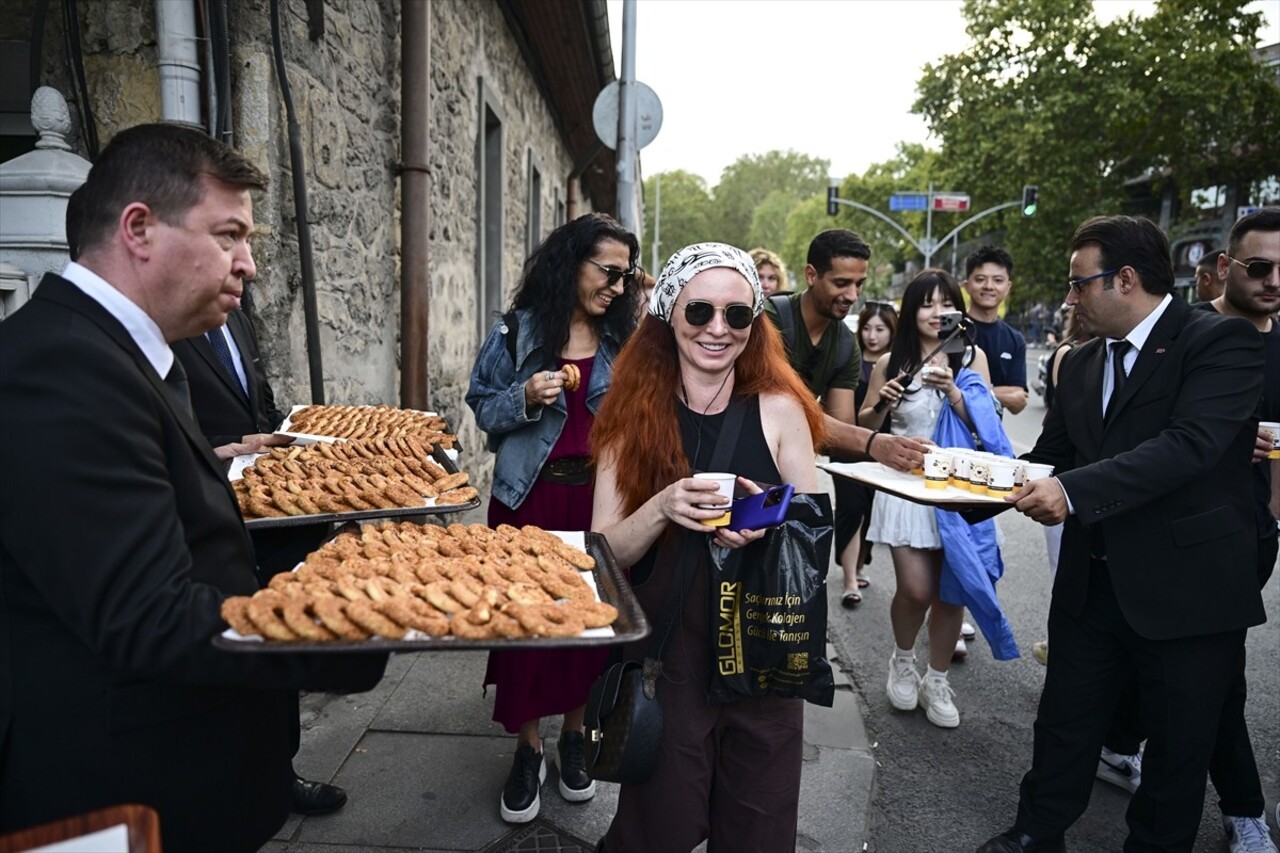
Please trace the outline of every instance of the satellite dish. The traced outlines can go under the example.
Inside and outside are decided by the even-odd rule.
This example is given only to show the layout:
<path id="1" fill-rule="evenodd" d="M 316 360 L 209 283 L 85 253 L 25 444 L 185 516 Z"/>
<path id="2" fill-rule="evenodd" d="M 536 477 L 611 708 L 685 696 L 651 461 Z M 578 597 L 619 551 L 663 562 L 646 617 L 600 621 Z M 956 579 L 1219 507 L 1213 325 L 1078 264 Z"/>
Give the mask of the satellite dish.
<path id="1" fill-rule="evenodd" d="M 594 104 L 592 117 L 594 129 L 602 142 L 611 149 L 616 149 L 620 92 L 620 81 L 614 81 L 601 90 Z M 644 83 L 636 81 L 637 121 L 637 132 L 636 145 L 639 150 L 654 141 L 662 125 L 663 113 L 661 102 L 655 92 Z"/>

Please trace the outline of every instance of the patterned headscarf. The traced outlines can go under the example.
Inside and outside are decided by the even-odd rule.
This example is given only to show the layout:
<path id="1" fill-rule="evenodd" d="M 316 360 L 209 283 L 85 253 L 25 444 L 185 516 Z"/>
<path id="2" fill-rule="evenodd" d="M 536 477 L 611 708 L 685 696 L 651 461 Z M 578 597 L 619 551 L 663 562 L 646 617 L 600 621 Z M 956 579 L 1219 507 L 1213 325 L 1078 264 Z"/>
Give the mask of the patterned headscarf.
<path id="1" fill-rule="evenodd" d="M 720 267 L 730 268 L 740 273 L 750 285 L 753 292 L 753 308 L 755 317 L 762 313 L 764 300 L 758 273 L 750 256 L 742 250 L 726 244 L 714 242 L 691 244 L 673 254 L 661 271 L 649 300 L 649 313 L 669 323 L 675 304 L 680 293 L 693 277 L 705 270 Z"/>

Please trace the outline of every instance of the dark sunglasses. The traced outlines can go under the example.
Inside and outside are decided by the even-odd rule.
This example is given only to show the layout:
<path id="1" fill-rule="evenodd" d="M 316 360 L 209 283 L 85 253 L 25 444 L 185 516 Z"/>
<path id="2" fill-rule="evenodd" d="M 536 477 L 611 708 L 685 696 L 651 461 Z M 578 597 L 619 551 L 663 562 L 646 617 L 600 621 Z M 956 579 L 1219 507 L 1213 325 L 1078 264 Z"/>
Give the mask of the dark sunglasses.
<path id="1" fill-rule="evenodd" d="M 722 311 L 726 322 L 732 329 L 741 330 L 748 328 L 754 320 L 754 311 L 751 306 L 741 303 L 735 303 L 719 308 L 707 301 L 691 300 L 684 305 L 684 316 L 687 323 L 692 326 L 699 327 L 707 325 L 712 319 L 717 311 Z"/>
<path id="2" fill-rule="evenodd" d="M 592 264 L 606 275 L 607 286 L 612 287 L 621 279 L 627 287 L 631 284 L 636 274 L 636 268 L 624 269 L 603 265 L 591 259 L 586 259 L 588 263 Z"/>
<path id="3" fill-rule="evenodd" d="M 1094 280 L 1101 278 L 1106 278 L 1114 275 L 1119 272 L 1121 268 L 1117 268 L 1092 275 L 1068 280 L 1067 284 L 1070 290 L 1074 290 L 1078 294 L 1083 293 L 1085 285 Z"/>
<path id="4" fill-rule="evenodd" d="M 1245 268 L 1246 274 L 1250 279 L 1262 280 L 1269 277 L 1273 268 L 1280 265 L 1280 263 L 1263 260 L 1256 260 L 1247 262 L 1241 261 L 1228 255 L 1229 260 Z"/>

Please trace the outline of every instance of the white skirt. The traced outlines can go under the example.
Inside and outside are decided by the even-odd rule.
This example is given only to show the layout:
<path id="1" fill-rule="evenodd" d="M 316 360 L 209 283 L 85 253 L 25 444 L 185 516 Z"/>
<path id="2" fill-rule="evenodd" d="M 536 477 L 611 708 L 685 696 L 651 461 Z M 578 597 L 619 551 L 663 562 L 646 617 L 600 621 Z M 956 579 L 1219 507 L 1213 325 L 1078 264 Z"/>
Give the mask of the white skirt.
<path id="1" fill-rule="evenodd" d="M 874 498 L 867 536 L 868 541 L 883 544 L 891 547 L 908 546 L 923 549 L 940 549 L 942 546 L 934 507 L 914 503 L 880 491 Z"/>

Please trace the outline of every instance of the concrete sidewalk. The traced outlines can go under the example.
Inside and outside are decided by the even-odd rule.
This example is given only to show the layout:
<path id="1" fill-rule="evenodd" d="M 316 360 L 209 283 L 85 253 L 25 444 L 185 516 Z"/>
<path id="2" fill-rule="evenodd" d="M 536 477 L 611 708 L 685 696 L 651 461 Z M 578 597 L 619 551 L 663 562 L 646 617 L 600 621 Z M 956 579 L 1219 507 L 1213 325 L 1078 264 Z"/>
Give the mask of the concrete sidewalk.
<path id="1" fill-rule="evenodd" d="M 349 802 L 334 815 L 291 818 L 262 850 L 268 853 L 352 853 L 395 850 L 480 851 L 487 853 L 590 853 L 609 825 L 616 803 L 617 785 L 598 782 L 596 797 L 588 803 L 569 804 L 558 794 L 556 770 L 550 761 L 541 794 L 541 812 L 532 823 L 516 826 L 502 822 L 498 802 L 512 762 L 516 739 L 491 720 L 493 697 L 481 695 L 487 653 L 472 650 L 393 655 L 385 677 L 373 692 L 351 696 L 303 694 L 303 742 L 294 766 L 304 778 L 330 781 L 348 790 Z M 834 708 L 805 705 L 805 744 L 797 841 L 799 851 L 862 851 L 875 763 L 859 709 L 859 697 L 828 643 L 837 685 Z M 545 755 L 554 753 L 560 720 L 548 720 L 543 734 Z M 835 590 L 828 584 L 832 608 L 838 611 L 839 569 L 832 567 Z M 483 506 L 460 521 L 484 520 Z"/>

